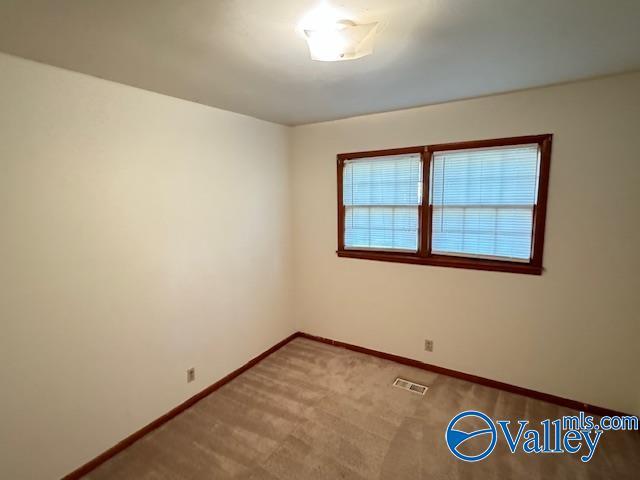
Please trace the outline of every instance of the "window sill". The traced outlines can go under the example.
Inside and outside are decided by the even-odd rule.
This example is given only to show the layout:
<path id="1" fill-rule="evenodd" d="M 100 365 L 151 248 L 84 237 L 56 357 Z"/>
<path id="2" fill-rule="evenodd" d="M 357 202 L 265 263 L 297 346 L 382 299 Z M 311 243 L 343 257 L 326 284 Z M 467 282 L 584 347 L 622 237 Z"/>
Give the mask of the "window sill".
<path id="1" fill-rule="evenodd" d="M 337 250 L 338 257 L 351 258 L 412 264 L 469 269 L 537 275 L 542 275 L 542 267 L 526 263 L 458 257 L 438 255 L 434 255 L 427 257 L 422 257 L 415 254 L 410 254 L 398 252 L 387 252 L 363 250 Z"/>

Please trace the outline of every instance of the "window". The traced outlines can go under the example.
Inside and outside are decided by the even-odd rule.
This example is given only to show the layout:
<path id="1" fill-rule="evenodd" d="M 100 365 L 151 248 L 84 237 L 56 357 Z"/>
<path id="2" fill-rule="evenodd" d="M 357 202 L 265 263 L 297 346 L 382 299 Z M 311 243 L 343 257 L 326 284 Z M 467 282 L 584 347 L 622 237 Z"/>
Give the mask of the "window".
<path id="1" fill-rule="evenodd" d="M 421 202 L 422 162 L 420 154 L 414 154 L 361 158 L 345 161 L 343 169 L 345 221 L 344 243 L 346 248 L 379 249 L 388 249 L 400 251 L 418 252 L 418 213 Z"/>
<path id="2" fill-rule="evenodd" d="M 551 143 L 551 135 L 533 136 L 426 146 L 338 155 L 338 256 L 431 265 L 537 274 L 542 273 L 542 256 Z"/>
<path id="3" fill-rule="evenodd" d="M 431 253 L 503 259 L 524 262 L 528 262 L 531 256 L 533 221 L 533 212 L 536 201 L 539 156 L 537 144 L 434 152 L 432 159 L 431 183 L 432 233 Z"/>

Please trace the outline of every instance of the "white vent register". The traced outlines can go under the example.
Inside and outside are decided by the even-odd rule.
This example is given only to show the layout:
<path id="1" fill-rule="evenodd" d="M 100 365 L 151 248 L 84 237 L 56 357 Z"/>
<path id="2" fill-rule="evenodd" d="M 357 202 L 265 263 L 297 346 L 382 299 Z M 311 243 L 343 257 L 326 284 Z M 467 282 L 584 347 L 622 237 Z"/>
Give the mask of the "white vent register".
<path id="1" fill-rule="evenodd" d="M 394 382 L 393 386 L 404 389 L 416 394 L 423 395 L 427 392 L 428 388 L 427 386 L 421 385 L 398 377 Z"/>

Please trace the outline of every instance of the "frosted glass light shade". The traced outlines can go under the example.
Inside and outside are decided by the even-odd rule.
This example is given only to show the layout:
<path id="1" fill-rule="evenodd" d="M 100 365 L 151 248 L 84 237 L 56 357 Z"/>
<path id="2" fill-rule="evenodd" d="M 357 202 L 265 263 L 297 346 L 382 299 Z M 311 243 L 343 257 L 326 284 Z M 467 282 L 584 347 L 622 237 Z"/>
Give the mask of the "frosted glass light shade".
<path id="1" fill-rule="evenodd" d="M 373 53 L 374 39 L 378 24 L 377 22 L 363 25 L 359 25 L 349 20 L 341 20 L 330 25 L 326 25 L 321 28 L 310 30 L 304 30 L 312 60 L 323 61 L 340 61 L 356 59 Z"/>

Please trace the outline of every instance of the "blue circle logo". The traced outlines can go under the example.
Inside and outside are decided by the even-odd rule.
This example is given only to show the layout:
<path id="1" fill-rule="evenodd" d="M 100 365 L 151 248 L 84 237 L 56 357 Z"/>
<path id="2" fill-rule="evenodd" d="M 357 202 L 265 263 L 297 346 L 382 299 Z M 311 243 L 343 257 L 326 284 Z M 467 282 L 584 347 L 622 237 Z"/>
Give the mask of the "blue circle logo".
<path id="1" fill-rule="evenodd" d="M 472 462 L 482 460 L 492 453 L 497 443 L 497 432 L 493 421 L 484 413 L 477 411 L 465 411 L 455 416 L 448 425 L 446 430 L 445 437 L 447 445 L 452 454 L 463 461 Z M 485 435 L 491 438 L 485 450 L 478 454 L 474 455 L 467 455 L 460 452 L 459 448 L 469 439 Z M 456 424 L 461 420 L 468 417 L 480 419 L 484 426 L 471 432 L 467 432 L 455 428 Z"/>

